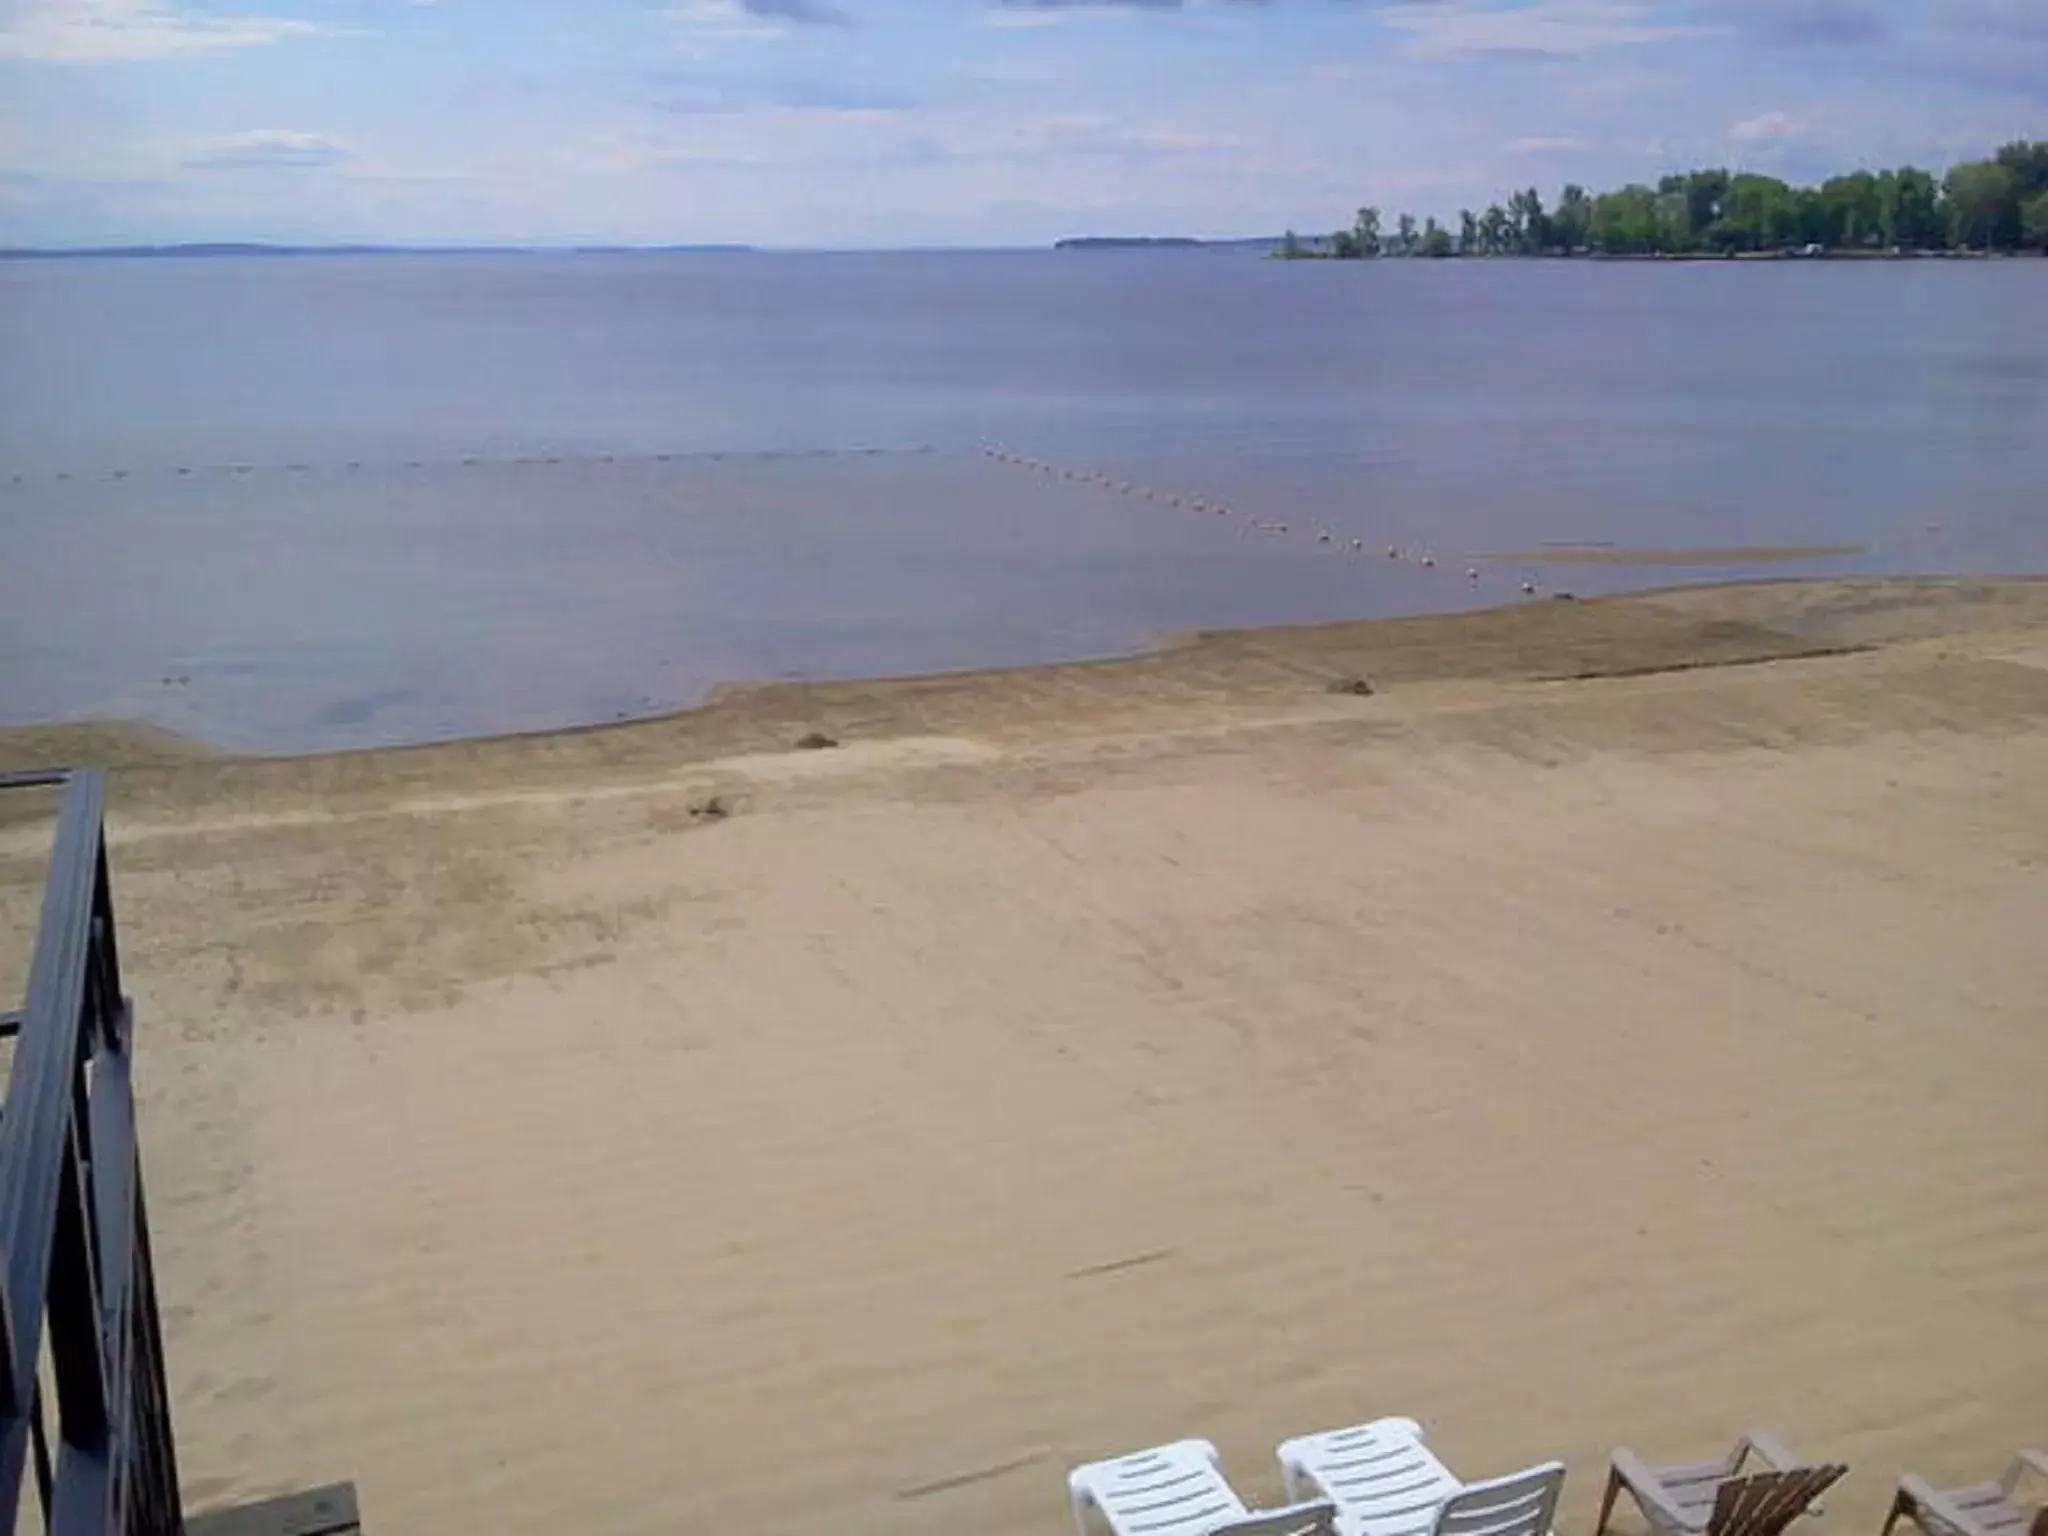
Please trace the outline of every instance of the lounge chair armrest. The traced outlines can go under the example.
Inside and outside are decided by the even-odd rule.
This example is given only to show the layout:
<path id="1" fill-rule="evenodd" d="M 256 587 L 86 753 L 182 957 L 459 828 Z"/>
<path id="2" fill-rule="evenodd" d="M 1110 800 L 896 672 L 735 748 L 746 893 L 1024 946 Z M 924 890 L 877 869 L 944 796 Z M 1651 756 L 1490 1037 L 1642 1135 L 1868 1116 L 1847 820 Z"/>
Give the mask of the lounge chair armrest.
<path id="1" fill-rule="evenodd" d="M 1653 1526 L 1673 1532 L 1686 1532 L 1690 1527 L 1684 1512 L 1665 1490 L 1654 1469 L 1629 1449 L 1620 1446 L 1612 1452 L 1611 1463 L 1614 1474 L 1629 1488 Z"/>
<path id="2" fill-rule="evenodd" d="M 1900 1492 L 1915 1506 L 1916 1522 L 1925 1530 L 1931 1526 L 1938 1531 L 1945 1530 L 1965 1536 L 1982 1536 L 1982 1529 L 1969 1514 L 1954 1504 L 1947 1494 L 1935 1488 L 1919 1475 L 1908 1473 L 1899 1479 Z"/>
<path id="3" fill-rule="evenodd" d="M 2037 1476 L 2048 1479 L 2048 1453 L 2036 1450 L 2020 1450 L 1999 1483 L 2009 1498 L 2014 1494 L 2030 1469 Z"/>
<path id="4" fill-rule="evenodd" d="M 1752 1453 L 1774 1471 L 1791 1471 L 1800 1465 L 1798 1458 L 1772 1433 L 1766 1430 L 1752 1429 L 1743 1436 L 1734 1458 L 1734 1469 L 1738 1470 L 1745 1456 Z"/>

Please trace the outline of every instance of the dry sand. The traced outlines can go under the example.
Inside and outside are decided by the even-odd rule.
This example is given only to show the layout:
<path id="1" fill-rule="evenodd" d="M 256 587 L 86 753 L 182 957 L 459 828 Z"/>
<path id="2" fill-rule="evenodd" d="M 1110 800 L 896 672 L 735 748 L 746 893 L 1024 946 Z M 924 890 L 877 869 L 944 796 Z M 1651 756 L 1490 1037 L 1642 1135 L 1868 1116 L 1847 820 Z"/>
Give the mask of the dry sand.
<path id="1" fill-rule="evenodd" d="M 1275 1440 L 1383 1413 L 1415 1414 L 1464 1476 L 1565 1455 L 1564 1536 L 1589 1532 L 1606 1448 L 1704 1456 L 1754 1422 L 1854 1467 L 1811 1532 L 1873 1533 L 1900 1468 L 1970 1481 L 2048 1428 L 2048 585 L 1827 583 L 1701 591 L 1444 619 L 1207 638 L 1141 661 L 950 679 L 735 692 L 700 714 L 629 728 L 300 762 L 207 762 L 124 730 L 17 733 L 0 762 L 91 752 L 116 760 L 115 869 L 140 1030 L 146 1153 L 186 1482 L 200 1505 L 353 1476 L 372 1532 L 1057 1532 L 1068 1463 L 1189 1434 L 1214 1438 L 1247 1496 L 1276 1498 Z M 0 825 L 0 930 L 28 911 L 34 828 Z M 788 751 L 811 728 L 845 740 L 837 751 Z M 1374 697 L 1326 691 L 1363 673 Z"/>

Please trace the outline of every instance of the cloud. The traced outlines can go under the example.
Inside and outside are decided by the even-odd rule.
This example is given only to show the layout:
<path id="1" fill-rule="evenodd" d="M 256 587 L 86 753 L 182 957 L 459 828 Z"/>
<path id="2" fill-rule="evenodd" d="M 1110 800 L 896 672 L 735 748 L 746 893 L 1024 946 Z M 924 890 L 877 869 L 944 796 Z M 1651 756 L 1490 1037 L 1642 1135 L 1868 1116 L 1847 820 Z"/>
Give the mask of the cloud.
<path id="1" fill-rule="evenodd" d="M 1754 40 L 1778 46 L 1853 46 L 1881 43 L 1891 39 L 1895 31 L 1891 16 L 1880 0 L 1695 0 L 1694 12 L 1708 22 L 1728 25 Z"/>
<path id="2" fill-rule="evenodd" d="M 335 166 L 353 158 L 349 151 L 320 135 L 277 129 L 259 129 L 203 141 L 184 157 L 182 163 L 189 168 L 222 171 L 267 170 L 316 170 Z"/>
<path id="3" fill-rule="evenodd" d="M 1263 8 L 1271 0 L 997 0 L 994 9 L 983 13 L 985 25 L 999 27 L 1027 27 L 1056 25 L 1065 16 L 1136 14 L 1160 15 L 1220 9 Z"/>
<path id="4" fill-rule="evenodd" d="M 745 10 L 763 18 L 803 25 L 852 26 L 852 16 L 830 0 L 738 0 Z"/>
<path id="5" fill-rule="evenodd" d="M 1518 154 L 1579 151 L 1587 147 L 1583 140 L 1574 137 L 1560 136 L 1533 136 L 1514 139 L 1507 146 L 1508 152 Z"/>
<path id="6" fill-rule="evenodd" d="M 1728 130 L 1728 138 L 1739 143 L 1755 143 L 1801 136 L 1807 132 L 1808 125 L 1784 112 L 1772 110 L 1733 123 Z"/>
<path id="7" fill-rule="evenodd" d="M 822 112 L 863 113 L 898 113 L 916 108 L 920 102 L 910 94 L 853 83 L 840 83 L 814 76 L 745 81 L 707 75 L 701 78 L 686 78 L 662 95 L 656 104 L 665 113 L 680 116 L 740 114 L 768 109 Z"/>
<path id="8" fill-rule="evenodd" d="M 1406 34 L 1410 55 L 1435 60 L 1479 59 L 1542 61 L 1579 58 L 1598 49 L 1669 41 L 1699 35 L 1708 29 L 1666 19 L 1645 0 L 1537 0 L 1525 5 L 1509 5 L 1497 0 L 1397 0 L 1381 13 L 1386 24 Z"/>
<path id="9" fill-rule="evenodd" d="M 167 0 L 0 0 L 0 58 L 72 63 L 147 60 L 276 43 L 288 37 L 330 32 L 334 29 L 294 18 L 189 11 Z"/>
<path id="10" fill-rule="evenodd" d="M 793 28 L 805 26 L 852 27 L 854 18 L 833 0 L 681 0 L 667 11 L 670 19 L 684 23 L 700 35 L 728 39 L 770 40 L 787 36 Z"/>
<path id="11" fill-rule="evenodd" d="M 1201 0 L 1000 0 L 1001 4 L 1011 9 L 1048 11 L 1085 9 L 1166 10 L 1180 10 L 1200 5 Z M 1264 5 L 1268 0 L 1225 0 L 1229 3 L 1245 5 Z"/>
<path id="12" fill-rule="evenodd" d="M 1234 134 L 1169 126 L 1151 126 L 1101 114 L 1072 113 L 1011 123 L 995 134 L 969 135 L 955 140 L 948 149 L 959 158 L 991 157 L 1002 161 L 1076 156 L 1151 159 L 1171 157 L 1231 157 L 1243 154 L 1247 146 Z"/>
<path id="13" fill-rule="evenodd" d="M 2048 103 L 2048 5 L 2039 0 L 1935 0 L 1932 13 L 1936 47 L 1931 51 L 1934 68 L 1970 86 L 2008 91 L 2035 103 Z"/>

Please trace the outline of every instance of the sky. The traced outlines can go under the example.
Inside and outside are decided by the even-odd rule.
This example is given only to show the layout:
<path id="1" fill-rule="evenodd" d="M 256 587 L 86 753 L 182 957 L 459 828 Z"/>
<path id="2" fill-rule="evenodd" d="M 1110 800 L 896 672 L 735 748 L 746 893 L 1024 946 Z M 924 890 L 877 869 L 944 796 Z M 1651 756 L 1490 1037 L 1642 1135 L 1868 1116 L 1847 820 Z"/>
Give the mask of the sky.
<path id="1" fill-rule="evenodd" d="M 1907 162 L 1939 168 L 2015 137 L 2048 138 L 2048 0 L 648 0 L 0 0 L 0 246 L 225 240 L 587 244 L 728 242 L 837 247 L 1036 245 L 1069 234 L 1259 235 L 1342 226 L 1361 203 L 1450 219 L 1520 187 L 1607 186 L 1716 163 L 1800 178 Z"/>

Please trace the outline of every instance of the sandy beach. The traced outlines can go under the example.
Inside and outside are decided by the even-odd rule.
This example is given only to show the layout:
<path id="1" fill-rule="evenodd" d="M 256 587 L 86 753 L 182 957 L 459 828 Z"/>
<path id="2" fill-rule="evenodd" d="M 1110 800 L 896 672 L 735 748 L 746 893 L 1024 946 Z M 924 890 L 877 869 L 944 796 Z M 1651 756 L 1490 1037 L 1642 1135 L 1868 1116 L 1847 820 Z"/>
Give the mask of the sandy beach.
<path id="1" fill-rule="evenodd" d="M 1278 1501 L 1277 1440 L 1382 1414 L 1413 1414 L 1466 1478 L 1566 1457 L 1561 1536 L 1589 1536 L 1610 1446 L 1668 1459 L 1715 1454 L 1752 1423 L 1853 1468 L 1808 1532 L 1875 1534 L 1900 1469 L 1973 1482 L 2048 1430 L 2048 581 L 1766 584 L 1378 623 L 1199 637 L 1140 660 L 915 680 L 729 690 L 703 711 L 632 726 L 317 759 L 227 761 L 129 727 L 49 728 L 0 734 L 0 768 L 87 757 L 113 764 L 114 870 L 138 1023 L 146 1160 L 185 1484 L 195 1507 L 353 1477 L 373 1533 L 1055 1533 L 1069 1464 L 1188 1435 L 1213 1438 L 1247 1498 Z M 41 824 L 12 809 L 0 826 L 0 979 L 14 993 L 40 867 Z"/>

